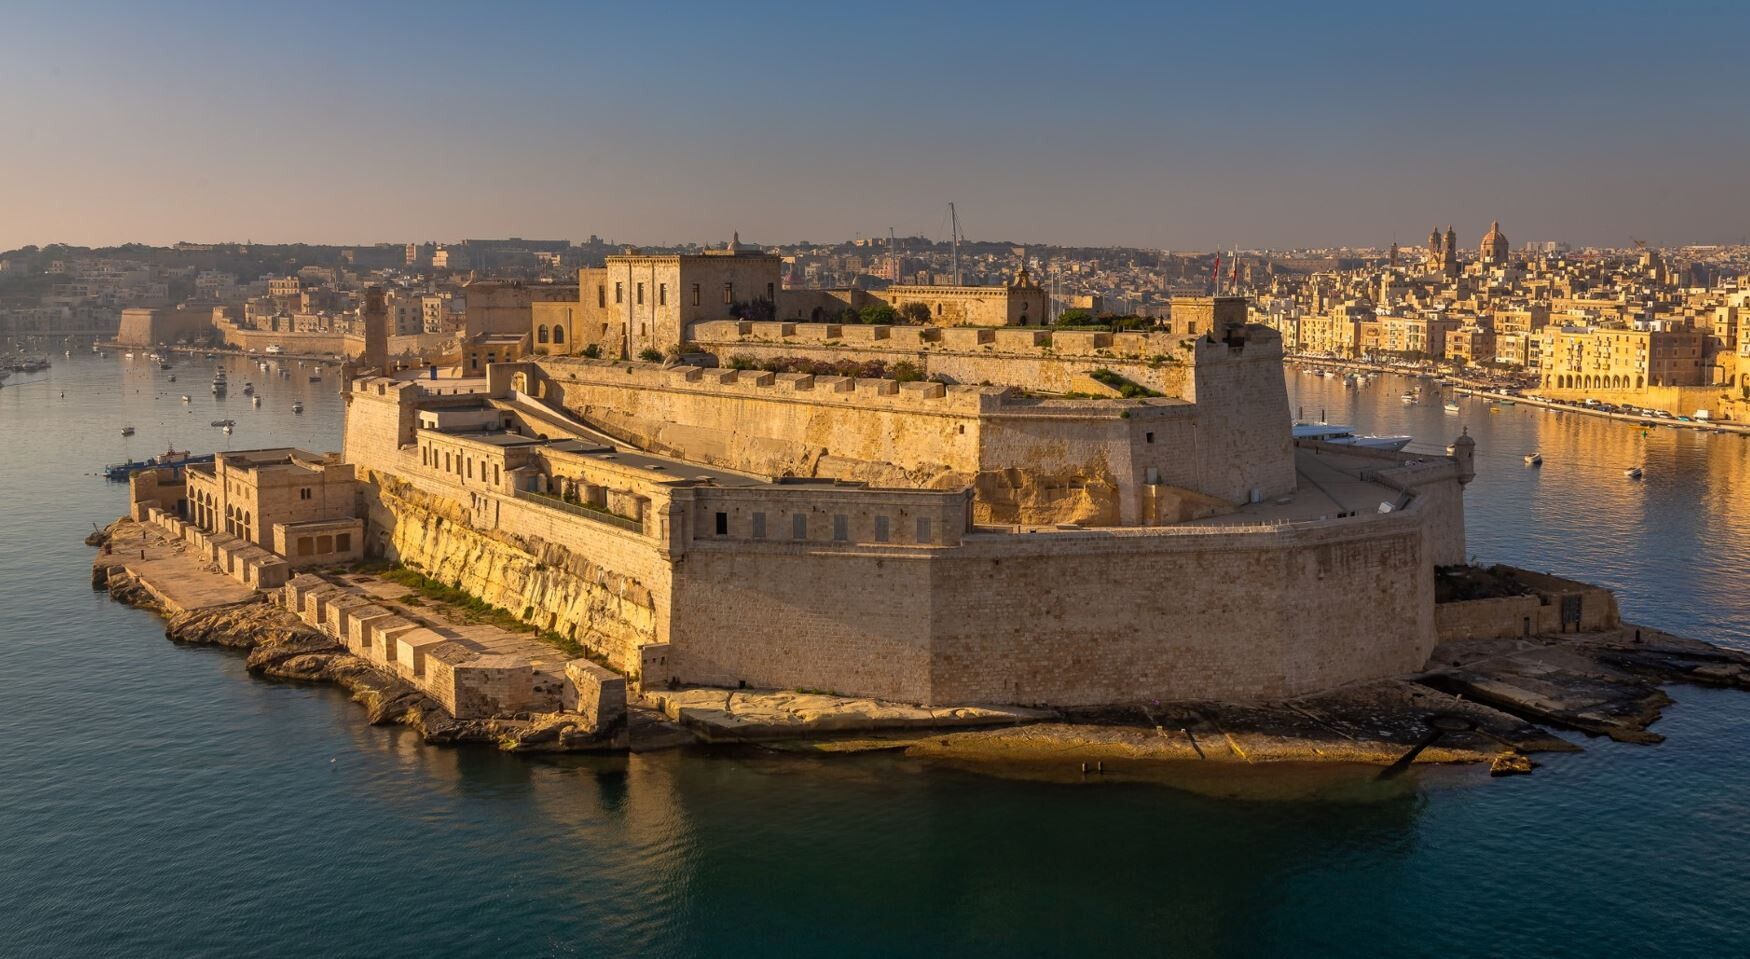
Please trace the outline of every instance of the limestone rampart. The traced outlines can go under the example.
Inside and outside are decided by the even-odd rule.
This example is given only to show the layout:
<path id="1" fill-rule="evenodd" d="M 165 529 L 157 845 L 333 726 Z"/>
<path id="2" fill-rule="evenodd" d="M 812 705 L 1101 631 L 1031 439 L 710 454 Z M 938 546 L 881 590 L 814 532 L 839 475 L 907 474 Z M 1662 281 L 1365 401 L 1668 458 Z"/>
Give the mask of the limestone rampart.
<path id="1" fill-rule="evenodd" d="M 826 361 L 838 360 L 912 362 L 931 377 L 958 384 L 1014 384 L 1049 392 L 1074 393 L 1076 376 L 1103 367 L 1167 396 L 1189 398 L 1189 379 L 1193 337 L 1156 333 L 1117 333 L 1009 328 L 901 326 L 782 322 L 712 321 L 692 325 L 689 340 L 726 363 L 735 355 L 759 361 L 791 356 Z"/>

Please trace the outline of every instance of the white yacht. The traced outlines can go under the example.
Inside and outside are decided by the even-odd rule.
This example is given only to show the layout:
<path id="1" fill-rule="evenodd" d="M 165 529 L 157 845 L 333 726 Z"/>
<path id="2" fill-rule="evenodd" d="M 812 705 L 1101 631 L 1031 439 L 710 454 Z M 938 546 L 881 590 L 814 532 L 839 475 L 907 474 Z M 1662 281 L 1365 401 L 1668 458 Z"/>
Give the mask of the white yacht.
<path id="1" fill-rule="evenodd" d="M 1353 426 L 1321 423 L 1296 423 L 1292 429 L 1293 439 L 1309 439 L 1337 445 L 1353 446 L 1390 451 L 1400 450 L 1410 443 L 1414 437 L 1403 435 L 1372 435 L 1355 433 Z"/>

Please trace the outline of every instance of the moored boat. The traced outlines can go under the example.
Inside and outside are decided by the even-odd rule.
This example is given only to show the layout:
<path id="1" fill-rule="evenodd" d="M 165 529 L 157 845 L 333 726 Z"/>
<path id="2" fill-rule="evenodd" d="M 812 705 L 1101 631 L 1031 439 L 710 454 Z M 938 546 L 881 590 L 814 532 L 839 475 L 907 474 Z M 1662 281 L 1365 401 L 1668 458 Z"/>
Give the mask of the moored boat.
<path id="1" fill-rule="evenodd" d="M 1352 426 L 1321 423 L 1296 423 L 1292 429 L 1293 439 L 1305 439 L 1345 446 L 1351 446 L 1392 451 L 1400 450 L 1411 442 L 1413 437 L 1405 435 L 1373 435 L 1356 433 Z"/>
<path id="2" fill-rule="evenodd" d="M 1534 452 L 1524 456 L 1524 461 L 1526 465 L 1533 466 L 1540 466 L 1544 463 L 1540 452 Z"/>

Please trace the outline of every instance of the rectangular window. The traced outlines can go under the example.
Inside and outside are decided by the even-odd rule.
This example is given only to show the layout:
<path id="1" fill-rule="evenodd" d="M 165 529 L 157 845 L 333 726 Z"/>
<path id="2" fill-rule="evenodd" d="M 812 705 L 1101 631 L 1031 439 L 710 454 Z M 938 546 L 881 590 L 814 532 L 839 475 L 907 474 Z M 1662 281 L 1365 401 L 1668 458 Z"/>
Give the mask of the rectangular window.
<path id="1" fill-rule="evenodd" d="M 923 544 L 931 543 L 931 522 L 929 518 L 925 517 L 919 517 L 916 522 L 916 542 Z"/>
<path id="2" fill-rule="evenodd" d="M 606 290 L 604 284 L 598 284 L 598 307 L 606 307 Z"/>
<path id="3" fill-rule="evenodd" d="M 494 464 L 493 471 L 494 477 L 493 481 L 495 485 L 501 485 L 502 481 L 501 476 L 501 466 L 498 464 Z"/>
<path id="4" fill-rule="evenodd" d="M 802 540 L 807 539 L 808 533 L 807 528 L 808 524 L 806 514 L 798 513 L 793 515 L 792 526 L 793 524 L 793 539 Z"/>
<path id="5" fill-rule="evenodd" d="M 714 530 L 716 536 L 724 536 L 728 535 L 728 513 L 720 511 L 715 513 L 715 523 Z"/>
<path id="6" fill-rule="evenodd" d="M 1145 433 L 1145 442 L 1151 445 L 1154 441 L 1154 433 L 1151 431 Z"/>
<path id="7" fill-rule="evenodd" d="M 775 287 L 773 283 L 767 283 L 766 288 L 766 299 L 770 302 L 775 302 Z"/>
<path id="8" fill-rule="evenodd" d="M 305 487 L 299 489 L 299 498 L 302 500 L 308 500 L 312 498 L 312 489 Z"/>
<path id="9" fill-rule="evenodd" d="M 645 284 L 642 281 L 636 284 L 635 296 L 636 296 L 636 304 L 641 305 L 644 303 L 644 288 Z"/>
<path id="10" fill-rule="evenodd" d="M 766 536 L 766 514 L 763 512 L 754 512 L 752 515 L 752 537 L 755 539 L 764 539 Z"/>
<path id="11" fill-rule="evenodd" d="M 848 540 L 848 519 L 846 515 L 842 514 L 835 514 L 833 518 L 833 538 L 835 542 L 844 542 Z"/>
<path id="12" fill-rule="evenodd" d="M 692 296 L 692 305 L 696 307 L 700 305 L 700 284 L 694 283 L 691 290 Z"/>
<path id="13" fill-rule="evenodd" d="M 351 533 L 339 533 L 336 537 L 335 545 L 338 552 L 345 552 L 350 551 L 351 545 Z"/>
<path id="14" fill-rule="evenodd" d="M 888 542 L 890 538 L 890 532 L 889 517 L 883 515 L 875 517 L 874 524 L 874 537 L 876 542 Z"/>
<path id="15" fill-rule="evenodd" d="M 733 283 L 725 283 L 723 287 L 723 304 L 733 304 L 734 298 Z"/>
<path id="16" fill-rule="evenodd" d="M 660 283 L 658 286 L 658 306 L 666 306 L 666 283 Z"/>
<path id="17" fill-rule="evenodd" d="M 473 464 L 473 460 L 471 457 L 466 459 L 466 478 L 472 479 L 474 475 Z"/>
<path id="18" fill-rule="evenodd" d="M 614 301 L 617 306 L 623 302 L 623 283 L 617 280 L 614 285 Z"/>

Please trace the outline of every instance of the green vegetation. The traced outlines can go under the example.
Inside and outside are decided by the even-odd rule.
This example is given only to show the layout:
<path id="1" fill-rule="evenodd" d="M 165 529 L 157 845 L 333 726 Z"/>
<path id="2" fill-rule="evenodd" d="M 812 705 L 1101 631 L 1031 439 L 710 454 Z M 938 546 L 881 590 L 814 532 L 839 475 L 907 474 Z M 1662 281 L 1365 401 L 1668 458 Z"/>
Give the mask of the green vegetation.
<path id="1" fill-rule="evenodd" d="M 648 362 L 661 362 L 664 358 L 663 353 L 659 350 L 652 347 L 647 347 L 638 354 L 639 359 Z"/>
<path id="2" fill-rule="evenodd" d="M 412 588 L 422 597 L 443 604 L 460 612 L 465 622 L 494 625 L 515 632 L 535 632 L 534 628 L 521 620 L 509 611 L 489 604 L 456 586 L 447 585 L 403 565 L 378 573 L 381 578 Z"/>
<path id="3" fill-rule="evenodd" d="M 774 301 L 761 298 L 749 301 L 732 303 L 729 310 L 731 316 L 737 319 L 758 322 L 770 321 L 776 318 L 776 310 Z"/>
<path id="4" fill-rule="evenodd" d="M 538 629 L 509 611 L 489 604 L 457 587 L 444 584 L 407 567 L 395 567 L 378 573 L 381 578 L 413 588 L 418 595 L 404 599 L 404 604 L 411 607 L 424 605 L 420 598 L 440 603 L 457 612 L 463 623 L 491 625 L 512 632 L 530 635 L 572 657 L 589 656 L 593 661 L 599 658 L 574 640 L 555 631 Z M 533 609 L 525 609 L 524 616 L 532 616 Z"/>
<path id="5" fill-rule="evenodd" d="M 1119 391 L 1120 395 L 1126 398 L 1138 398 L 1159 397 L 1163 394 L 1135 382 L 1108 369 L 1100 368 L 1090 372 L 1090 377 L 1104 385 Z"/>
<path id="6" fill-rule="evenodd" d="M 919 302 L 907 302 L 899 307 L 899 314 L 907 324 L 924 325 L 929 323 L 931 318 L 930 308 L 927 304 Z"/>
<path id="7" fill-rule="evenodd" d="M 902 360 L 893 364 L 888 371 L 891 378 L 900 383 L 915 382 L 925 379 L 924 372 L 920 367 L 909 361 Z"/>
<path id="8" fill-rule="evenodd" d="M 590 344 L 582 351 L 582 355 L 586 358 L 597 359 L 601 358 L 601 349 L 599 345 L 595 344 Z"/>
<path id="9" fill-rule="evenodd" d="M 858 313 L 862 324 L 877 325 L 891 325 L 897 322 L 900 314 L 892 307 L 885 304 L 875 304 L 864 308 Z"/>

